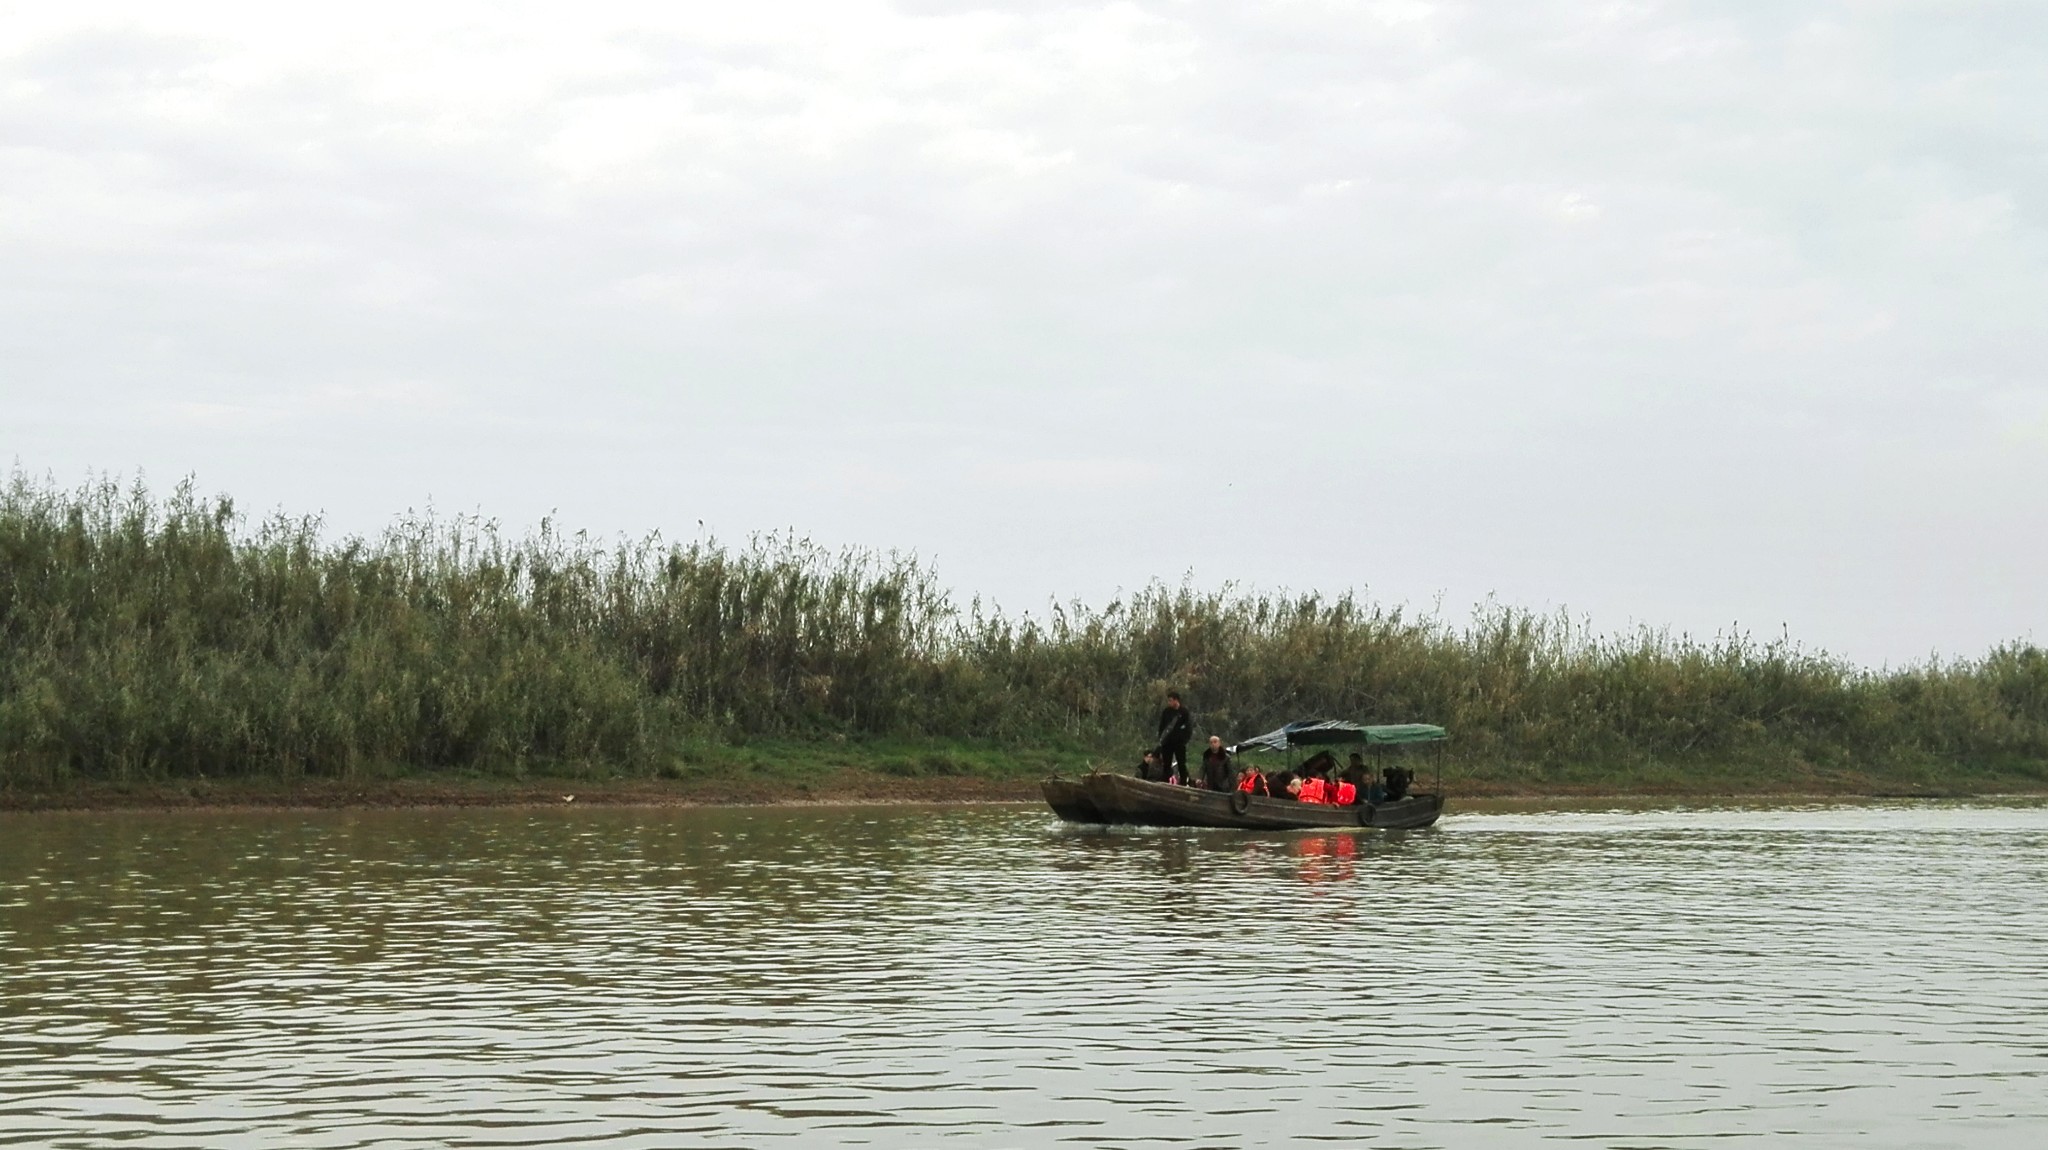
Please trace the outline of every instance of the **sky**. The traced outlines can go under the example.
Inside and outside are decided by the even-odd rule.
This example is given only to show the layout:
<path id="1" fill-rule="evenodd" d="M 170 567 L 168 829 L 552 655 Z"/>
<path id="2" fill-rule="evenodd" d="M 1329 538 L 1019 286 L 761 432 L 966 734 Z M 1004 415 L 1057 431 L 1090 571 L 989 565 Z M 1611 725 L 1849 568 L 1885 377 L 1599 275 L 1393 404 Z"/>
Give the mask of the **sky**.
<path id="1" fill-rule="evenodd" d="M 1570 614 L 1603 628 L 1791 638 L 1873 667 L 1970 656 L 2048 631 L 2048 7 L 2037 3 L 975 3 L 139 4 L 0 2 L 0 463 L 70 487 L 97 473 L 232 494 L 246 510 L 321 514 L 333 534 L 374 533 L 408 508 L 679 540 L 790 530 L 825 544 L 915 551 L 951 586 L 1019 613 L 1163 582 L 1363 594 L 1461 620 L 1481 600 Z"/>

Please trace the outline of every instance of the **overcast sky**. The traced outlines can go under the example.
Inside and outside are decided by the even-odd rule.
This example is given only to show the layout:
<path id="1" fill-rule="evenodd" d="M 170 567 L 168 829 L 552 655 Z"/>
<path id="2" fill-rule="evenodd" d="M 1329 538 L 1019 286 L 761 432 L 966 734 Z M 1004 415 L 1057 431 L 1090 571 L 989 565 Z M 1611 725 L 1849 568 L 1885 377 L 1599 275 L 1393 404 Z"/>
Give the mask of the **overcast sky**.
<path id="1" fill-rule="evenodd" d="M 246 508 L 322 512 L 335 532 L 373 532 L 409 506 L 485 512 L 521 532 L 552 509 L 566 525 L 685 539 L 792 527 L 821 541 L 918 551 L 954 586 L 1017 610 L 1164 581 L 1344 590 L 1463 615 L 1479 598 L 1709 635 L 1735 626 L 1880 664 L 2048 637 L 2048 9 L 2032 3 L 865 3 L 212 5 L 0 2 L 0 461 L 74 485 L 93 469 L 233 493 Z"/>

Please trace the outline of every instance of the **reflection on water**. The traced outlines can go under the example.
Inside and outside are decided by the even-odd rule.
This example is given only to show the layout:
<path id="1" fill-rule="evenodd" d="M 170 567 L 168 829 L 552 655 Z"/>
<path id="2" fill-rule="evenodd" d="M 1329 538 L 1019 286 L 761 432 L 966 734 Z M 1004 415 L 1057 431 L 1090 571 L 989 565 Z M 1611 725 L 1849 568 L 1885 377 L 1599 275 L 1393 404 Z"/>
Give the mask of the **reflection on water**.
<path id="1" fill-rule="evenodd" d="M 1302 860 L 1295 876 L 1301 881 L 1310 884 L 1352 881 L 1356 876 L 1355 862 L 1358 851 L 1358 836 L 1353 834 L 1329 834 L 1300 837 L 1293 845 L 1295 854 Z"/>
<path id="2" fill-rule="evenodd" d="M 1026 808 L 46 816 L 0 818 L 0 1143 L 60 1146 L 270 1146 L 1255 1145 L 1337 1140 L 1388 1146 L 1702 1146 L 1736 1139 L 1834 1146 L 2038 1146 L 2048 1130 L 2048 808 L 1904 805 L 1833 809 L 1465 815 L 1424 833 L 1291 835 L 1070 829 Z"/>

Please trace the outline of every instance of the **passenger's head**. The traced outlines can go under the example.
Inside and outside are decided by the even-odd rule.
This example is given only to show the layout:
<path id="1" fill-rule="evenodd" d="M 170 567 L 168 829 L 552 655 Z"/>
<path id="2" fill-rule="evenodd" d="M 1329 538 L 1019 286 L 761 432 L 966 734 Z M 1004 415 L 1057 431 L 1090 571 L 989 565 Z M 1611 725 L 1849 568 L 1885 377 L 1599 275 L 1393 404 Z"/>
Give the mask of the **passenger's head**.
<path id="1" fill-rule="evenodd" d="M 1179 708 L 1182 704 L 1181 697 L 1178 692 L 1169 691 L 1167 695 L 1167 706 L 1171 708 Z"/>
<path id="2" fill-rule="evenodd" d="M 1355 751 L 1350 753 L 1349 758 L 1349 764 L 1352 766 L 1362 766 L 1364 765 L 1361 753 Z"/>
<path id="3" fill-rule="evenodd" d="M 1222 747 L 1220 736 L 1212 736 L 1208 740 L 1209 747 L 1213 750 L 1220 750 Z"/>
<path id="4" fill-rule="evenodd" d="M 1290 777 L 1286 785 L 1286 792 L 1291 795 L 1299 795 L 1302 788 L 1302 780 L 1298 777 Z"/>

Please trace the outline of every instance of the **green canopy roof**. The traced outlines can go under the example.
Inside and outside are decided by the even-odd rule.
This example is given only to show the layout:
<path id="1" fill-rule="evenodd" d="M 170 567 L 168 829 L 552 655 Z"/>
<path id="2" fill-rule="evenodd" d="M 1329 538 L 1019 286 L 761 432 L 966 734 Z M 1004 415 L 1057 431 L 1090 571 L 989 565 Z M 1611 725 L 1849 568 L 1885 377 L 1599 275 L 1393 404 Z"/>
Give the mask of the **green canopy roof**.
<path id="1" fill-rule="evenodd" d="M 1447 732 L 1440 726 L 1416 723 L 1369 725 L 1339 720 L 1307 719 L 1289 723 L 1279 729 L 1241 742 L 1230 748 L 1233 752 L 1258 750 L 1279 751 L 1298 746 L 1359 744 L 1376 745 L 1394 745 L 1437 741 L 1446 738 Z"/>

